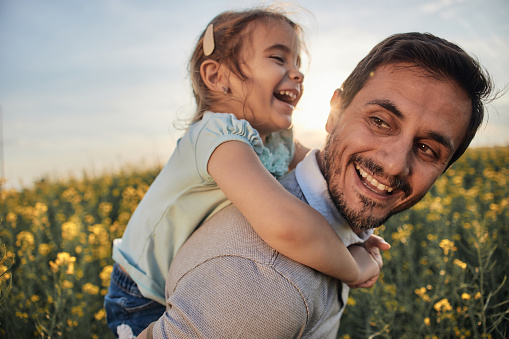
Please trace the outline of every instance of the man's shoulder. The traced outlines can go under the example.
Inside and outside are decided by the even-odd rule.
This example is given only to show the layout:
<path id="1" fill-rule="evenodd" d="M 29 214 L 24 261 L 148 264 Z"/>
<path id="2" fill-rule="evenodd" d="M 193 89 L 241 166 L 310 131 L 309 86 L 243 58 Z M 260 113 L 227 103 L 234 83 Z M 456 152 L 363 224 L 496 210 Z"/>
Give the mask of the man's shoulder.
<path id="1" fill-rule="evenodd" d="M 292 331 L 291 335 L 283 335 L 287 337 L 299 337 L 295 333 L 308 334 L 318 330 L 319 335 L 311 335 L 310 338 L 323 338 L 325 333 L 335 333 L 339 322 L 338 281 L 284 256 L 266 244 L 256 233 L 241 213 L 234 205 L 230 205 L 217 213 L 200 226 L 186 242 L 174 258 L 168 277 L 166 288 L 166 296 L 168 304 L 177 309 L 180 301 L 185 300 L 186 304 L 193 304 L 193 309 L 205 309 L 204 314 L 209 314 L 213 306 L 217 311 L 212 313 L 224 323 L 226 317 L 245 324 L 254 324 L 259 327 L 261 322 L 238 315 L 240 305 L 251 305 L 258 319 L 262 313 L 280 325 L 281 329 Z M 206 327 L 216 320 L 209 319 Z M 225 315 L 218 317 L 217 312 Z"/>
<path id="2" fill-rule="evenodd" d="M 280 184 L 293 195 L 300 199 L 301 200 L 307 203 L 307 201 L 305 197 L 301 188 L 300 187 L 296 178 L 296 174 L 295 169 L 279 179 Z"/>
<path id="3" fill-rule="evenodd" d="M 285 263 L 275 260 L 279 257 L 279 253 L 268 245 L 261 239 L 238 209 L 233 205 L 229 205 L 214 215 L 200 226 L 184 244 L 176 255 L 173 261 L 168 278 L 168 284 L 175 284 L 179 278 L 194 268 L 204 263 L 226 257 L 239 258 L 238 260 L 250 260 L 258 265 L 265 266 L 269 269 L 274 269 L 274 265 L 285 265 Z M 241 271 L 237 274 L 242 275 Z"/>
<path id="4" fill-rule="evenodd" d="M 336 288 L 336 281 L 329 277 L 306 266 L 294 261 L 283 255 L 268 245 L 261 239 L 238 209 L 232 204 L 217 213 L 200 226 L 186 242 L 178 252 L 173 261 L 167 283 L 168 293 L 173 289 L 181 278 L 192 270 L 205 263 L 212 271 L 215 265 L 223 265 L 226 261 L 231 262 L 235 261 L 245 263 L 232 273 L 247 281 L 252 270 L 263 271 L 268 275 L 279 276 L 281 284 L 286 285 L 285 293 L 295 293 L 301 296 L 306 302 L 310 302 L 309 296 L 314 294 L 319 288 Z M 250 261 L 253 265 L 246 265 L 245 261 Z"/>

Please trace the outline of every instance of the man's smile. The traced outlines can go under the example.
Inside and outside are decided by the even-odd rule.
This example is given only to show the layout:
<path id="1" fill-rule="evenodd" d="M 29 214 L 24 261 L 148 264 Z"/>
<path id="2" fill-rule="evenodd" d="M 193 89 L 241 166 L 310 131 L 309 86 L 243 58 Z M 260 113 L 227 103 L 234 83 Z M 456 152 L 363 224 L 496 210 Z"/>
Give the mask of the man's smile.
<path id="1" fill-rule="evenodd" d="M 393 190 L 393 188 L 384 184 L 381 183 L 377 180 L 371 175 L 363 169 L 357 164 L 355 164 L 355 169 L 356 167 L 357 172 L 361 178 L 361 180 L 365 186 L 377 193 L 386 195 L 391 193 Z"/>

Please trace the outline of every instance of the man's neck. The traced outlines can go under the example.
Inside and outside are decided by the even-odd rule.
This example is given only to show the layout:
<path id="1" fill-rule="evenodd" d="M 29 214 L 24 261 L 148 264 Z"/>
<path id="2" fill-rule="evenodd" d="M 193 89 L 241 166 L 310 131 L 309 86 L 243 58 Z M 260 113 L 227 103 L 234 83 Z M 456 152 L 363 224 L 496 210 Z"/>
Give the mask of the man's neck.
<path id="1" fill-rule="evenodd" d="M 325 174 L 325 173 L 323 161 L 323 150 L 320 150 L 316 152 L 316 158 L 318 165 L 319 168 L 322 174 L 327 181 Z"/>
<path id="2" fill-rule="evenodd" d="M 328 179 L 325 175 L 325 171 L 324 167 L 325 165 L 323 159 L 323 150 L 318 150 L 320 151 L 316 152 L 316 157 L 319 169 L 327 182 L 327 186 L 329 185 L 328 180 Z M 352 230 L 355 234 L 360 235 L 363 231 L 362 229 L 351 226 L 349 222 L 348 224 Z"/>

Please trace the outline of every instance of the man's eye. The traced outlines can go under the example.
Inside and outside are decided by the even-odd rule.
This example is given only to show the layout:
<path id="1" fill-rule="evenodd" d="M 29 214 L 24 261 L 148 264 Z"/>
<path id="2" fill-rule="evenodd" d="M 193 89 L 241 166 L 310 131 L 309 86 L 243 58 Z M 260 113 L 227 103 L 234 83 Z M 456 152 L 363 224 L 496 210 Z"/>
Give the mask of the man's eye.
<path id="1" fill-rule="evenodd" d="M 389 128 L 390 126 L 383 120 L 377 117 L 373 117 L 372 119 L 375 125 L 379 127 Z"/>
<path id="2" fill-rule="evenodd" d="M 418 146 L 417 145 L 419 151 L 427 156 L 436 158 L 437 157 L 436 153 L 432 148 L 425 144 L 421 143 L 419 143 Z"/>

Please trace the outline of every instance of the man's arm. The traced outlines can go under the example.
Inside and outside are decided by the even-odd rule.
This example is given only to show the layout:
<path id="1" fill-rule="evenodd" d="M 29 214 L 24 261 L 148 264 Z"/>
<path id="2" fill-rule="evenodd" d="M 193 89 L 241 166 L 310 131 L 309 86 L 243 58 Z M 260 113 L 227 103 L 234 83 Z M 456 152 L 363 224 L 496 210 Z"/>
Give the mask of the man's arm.
<path id="1" fill-rule="evenodd" d="M 211 338 L 233 337 L 238 338 L 272 338 L 295 337 L 303 333 L 308 317 L 306 305 L 301 294 L 292 283 L 288 281 L 269 265 L 261 264 L 249 259 L 237 256 L 224 256 L 211 259 L 201 264 L 184 274 L 167 300 L 168 306 L 166 313 L 152 326 L 153 338 L 165 338 L 169 337 L 188 338 L 204 337 Z"/>

